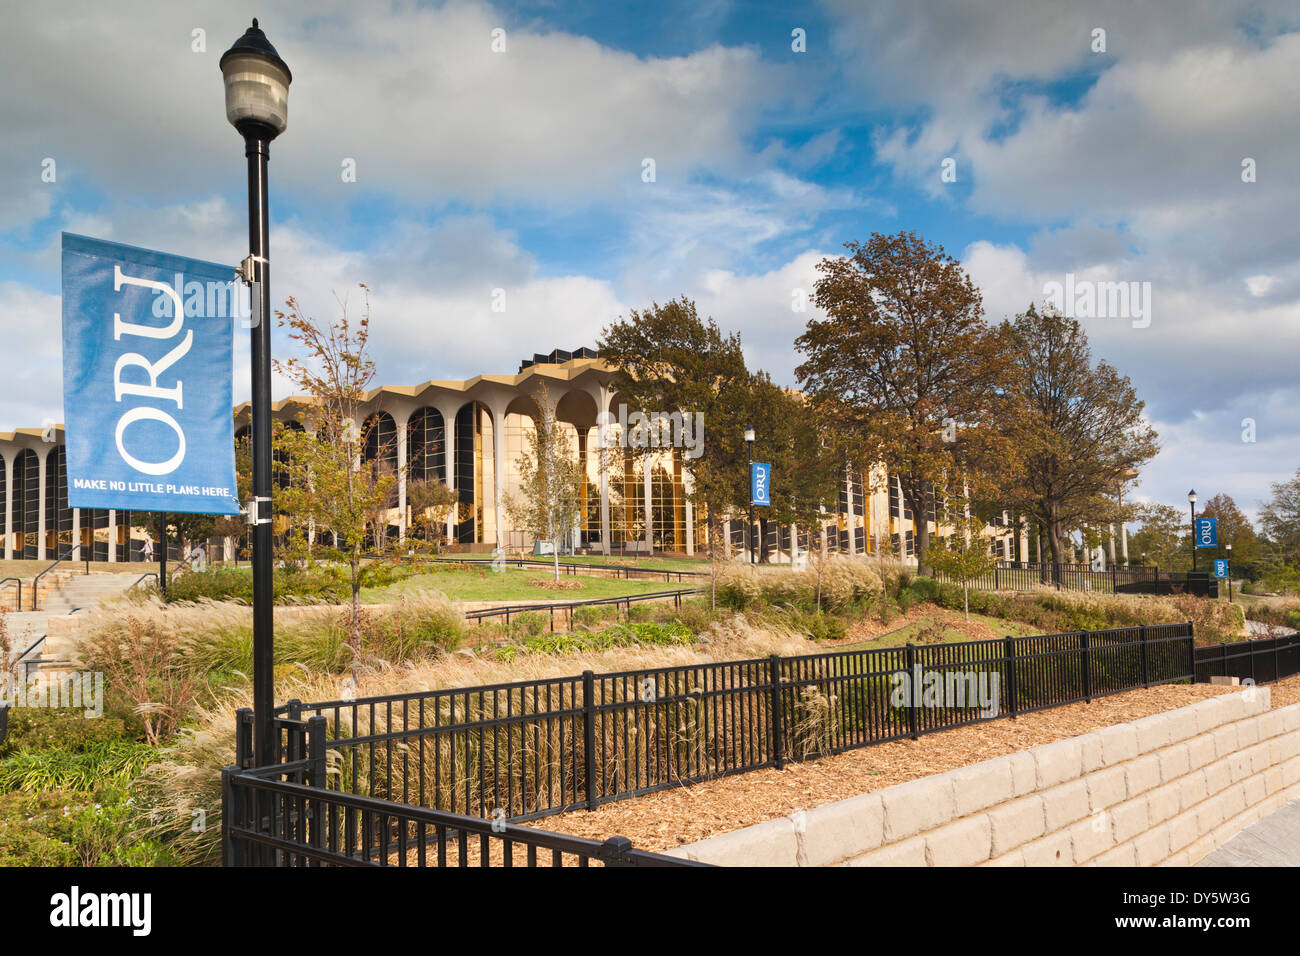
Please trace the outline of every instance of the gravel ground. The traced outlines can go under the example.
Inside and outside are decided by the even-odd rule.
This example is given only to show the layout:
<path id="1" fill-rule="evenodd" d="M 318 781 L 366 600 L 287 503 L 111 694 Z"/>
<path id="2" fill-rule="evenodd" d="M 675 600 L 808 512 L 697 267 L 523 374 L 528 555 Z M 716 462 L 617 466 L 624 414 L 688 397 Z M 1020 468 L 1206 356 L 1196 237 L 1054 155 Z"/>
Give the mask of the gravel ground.
<path id="1" fill-rule="evenodd" d="M 937 733 L 912 740 L 885 743 L 826 758 L 791 764 L 781 771 L 768 768 L 606 805 L 595 811 L 578 811 L 538 820 L 535 827 L 602 840 L 611 835 L 627 836 L 640 849 L 661 851 L 721 833 L 932 774 L 1190 704 L 1235 688 L 1203 684 L 1170 685 L 1131 691 L 1094 701 Z M 1300 702 L 1299 675 L 1271 686 L 1273 707 Z"/>

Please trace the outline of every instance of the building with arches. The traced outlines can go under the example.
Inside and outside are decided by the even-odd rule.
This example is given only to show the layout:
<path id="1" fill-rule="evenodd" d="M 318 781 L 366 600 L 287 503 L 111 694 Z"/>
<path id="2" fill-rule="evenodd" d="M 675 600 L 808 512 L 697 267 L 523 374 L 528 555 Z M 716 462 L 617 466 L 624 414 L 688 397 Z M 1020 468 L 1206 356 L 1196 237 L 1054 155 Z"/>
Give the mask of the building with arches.
<path id="1" fill-rule="evenodd" d="M 403 539 L 409 526 L 408 481 L 439 479 L 455 493 L 459 505 L 447 517 L 447 537 L 466 551 L 523 550 L 532 546 L 530 535 L 511 526 L 506 503 L 519 489 L 518 459 L 526 452 L 537 395 L 544 386 L 587 474 L 580 520 L 568 537 L 574 548 L 599 552 L 696 554 L 707 548 L 708 523 L 688 498 L 690 484 L 680 448 L 658 448 L 647 454 L 618 454 L 622 399 L 613 386 L 614 372 L 591 349 L 558 350 L 523 361 L 515 374 L 485 374 L 462 380 L 433 380 L 411 386 L 381 386 L 366 394 L 360 428 L 364 461 L 381 461 L 401 476 L 383 533 L 390 539 Z M 78 543 L 93 561 L 138 560 L 145 531 L 132 525 L 130 513 L 69 508 L 61 426 L 0 433 L 5 558 L 54 559 Z M 803 549 L 825 547 L 846 554 L 891 554 L 913 562 L 916 518 L 904 505 L 897 478 L 876 470 L 846 473 L 836 510 L 827 512 L 821 528 L 803 529 L 768 522 L 762 552 L 774 560 L 788 560 L 793 540 Z M 292 395 L 273 404 L 273 419 L 284 427 L 311 428 L 311 400 Z M 1027 560 L 1030 552 L 1024 525 L 1000 541 L 1004 559 Z M 724 522 L 724 536 L 734 554 L 747 554 L 745 516 Z M 235 408 L 236 437 L 248 433 L 249 407 Z"/>

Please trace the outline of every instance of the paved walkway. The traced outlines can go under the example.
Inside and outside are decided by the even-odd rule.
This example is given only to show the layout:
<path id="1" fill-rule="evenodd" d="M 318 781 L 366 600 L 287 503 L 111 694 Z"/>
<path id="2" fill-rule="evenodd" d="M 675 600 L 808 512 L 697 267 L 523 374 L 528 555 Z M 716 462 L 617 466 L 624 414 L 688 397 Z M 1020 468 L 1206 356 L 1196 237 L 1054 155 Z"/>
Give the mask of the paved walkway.
<path id="1" fill-rule="evenodd" d="M 1295 800 L 1244 830 L 1198 863 L 1198 867 L 1265 867 L 1300 866 L 1300 800 Z"/>

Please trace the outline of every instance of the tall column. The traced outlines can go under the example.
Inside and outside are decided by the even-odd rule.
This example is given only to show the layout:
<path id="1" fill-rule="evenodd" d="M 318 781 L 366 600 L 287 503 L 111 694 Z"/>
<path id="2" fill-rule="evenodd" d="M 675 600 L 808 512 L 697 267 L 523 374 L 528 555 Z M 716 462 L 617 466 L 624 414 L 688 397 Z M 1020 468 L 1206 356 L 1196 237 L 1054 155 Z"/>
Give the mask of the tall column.
<path id="1" fill-rule="evenodd" d="M 108 562 L 116 562 L 118 558 L 117 544 L 116 537 L 117 513 L 115 509 L 108 509 L 107 531 L 108 551 Z"/>
<path id="2" fill-rule="evenodd" d="M 856 546 L 853 483 L 850 471 L 845 477 L 846 499 L 846 526 L 848 530 L 848 554 L 852 556 L 856 555 Z"/>
<path id="3" fill-rule="evenodd" d="M 601 395 L 601 409 L 598 420 L 598 462 L 600 505 L 600 516 L 602 547 L 603 552 L 607 557 L 611 552 L 611 536 L 609 482 L 609 414 L 606 407 L 608 399 L 602 388 Z"/>
<path id="4" fill-rule="evenodd" d="M 407 412 L 396 426 L 397 458 L 398 479 L 399 539 L 404 541 L 407 531 L 407 499 L 408 463 L 407 458 L 408 452 L 407 443 L 409 417 L 411 413 Z"/>
<path id="5" fill-rule="evenodd" d="M 1109 560 L 1113 566 L 1116 562 L 1116 539 L 1114 522 L 1108 524 L 1108 532 L 1109 530 L 1108 542 Z"/>
<path id="6" fill-rule="evenodd" d="M 80 508 L 72 508 L 71 548 L 75 548 L 81 543 L 80 530 Z M 93 532 L 92 530 L 90 548 L 88 549 L 84 546 L 70 553 L 76 558 L 83 561 L 93 558 Z"/>
<path id="7" fill-rule="evenodd" d="M 457 407 L 453 407 L 450 413 L 445 409 L 439 408 L 444 420 L 444 461 L 445 483 L 449 490 L 456 491 L 456 471 L 455 467 L 456 439 L 455 432 Z M 447 519 L 447 535 L 450 543 L 455 543 L 455 525 L 457 513 L 459 509 L 458 501 L 454 501 L 449 511 Z"/>
<path id="8" fill-rule="evenodd" d="M 644 514 L 645 520 L 645 545 L 647 554 L 653 554 L 653 492 L 652 469 L 649 457 L 644 457 L 643 462 Z"/>
<path id="9" fill-rule="evenodd" d="M 684 502 L 685 524 L 685 533 L 686 537 L 685 548 L 687 556 L 693 556 L 695 552 L 694 529 L 694 521 L 693 504 L 689 499 Z"/>
<path id="10" fill-rule="evenodd" d="M 494 506 L 494 529 L 497 549 L 505 549 L 505 525 L 503 512 L 504 482 L 505 467 L 504 462 L 504 436 L 506 415 L 505 411 L 506 405 L 503 403 L 490 409 L 493 432 L 493 484 Z"/>

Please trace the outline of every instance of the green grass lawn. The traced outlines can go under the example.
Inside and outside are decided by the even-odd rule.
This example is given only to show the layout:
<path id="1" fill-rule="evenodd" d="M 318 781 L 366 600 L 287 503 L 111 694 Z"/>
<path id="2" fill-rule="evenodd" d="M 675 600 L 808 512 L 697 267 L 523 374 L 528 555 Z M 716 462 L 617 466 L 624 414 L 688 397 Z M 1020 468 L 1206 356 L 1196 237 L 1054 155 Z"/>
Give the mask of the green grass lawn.
<path id="1" fill-rule="evenodd" d="M 553 580 L 553 574 L 543 570 L 509 568 L 500 572 L 475 568 L 464 570 L 448 568 L 410 577 L 385 587 L 362 589 L 362 600 L 367 603 L 383 603 L 400 599 L 403 594 L 430 589 L 441 591 L 454 601 L 522 601 L 527 600 L 553 602 L 573 601 L 648 593 L 690 586 L 658 581 L 609 579 L 591 576 L 561 576 L 561 581 L 581 583 L 581 588 L 570 590 L 553 590 L 535 586 L 529 582 Z"/>
<path id="2" fill-rule="evenodd" d="M 874 640 L 838 647 L 837 650 L 855 650 L 896 647 L 915 641 L 922 630 L 940 624 L 943 643 L 970 641 L 971 637 L 951 627 L 943 626 L 943 622 L 961 618 L 960 613 L 938 612 L 881 635 Z M 969 619 L 987 624 L 1000 636 L 1024 637 L 1042 634 L 1041 630 L 1025 623 L 986 616 L 972 613 Z"/>

